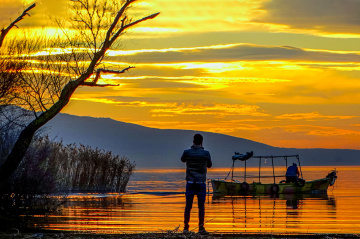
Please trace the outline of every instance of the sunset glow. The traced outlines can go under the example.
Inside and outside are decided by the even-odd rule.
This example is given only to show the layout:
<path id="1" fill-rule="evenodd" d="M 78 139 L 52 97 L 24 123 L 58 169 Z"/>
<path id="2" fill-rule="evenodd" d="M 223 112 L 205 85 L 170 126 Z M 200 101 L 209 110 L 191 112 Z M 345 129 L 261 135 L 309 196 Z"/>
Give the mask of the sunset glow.
<path id="1" fill-rule="evenodd" d="M 120 86 L 99 88 L 82 87 L 77 90 L 70 103 L 62 112 L 81 116 L 106 117 L 121 121 L 159 128 L 199 130 L 225 134 L 256 141 L 278 147 L 305 148 L 337 148 L 360 149 L 360 45 L 360 28 L 358 18 L 360 2 L 347 0 L 337 0 L 328 5 L 325 0 L 261 0 L 251 1 L 239 0 L 207 1 L 171 0 L 142 0 L 130 10 L 135 19 L 158 11 L 162 13 L 154 19 L 147 21 L 128 31 L 123 37 L 119 47 L 110 50 L 100 67 L 119 71 L 128 66 L 136 66 L 124 74 L 104 74 L 98 83 L 118 84 Z M 43 0 L 19 26 L 10 34 L 17 34 L 23 31 L 56 32 L 54 25 L 45 14 L 61 16 L 66 14 L 66 0 L 51 1 Z M 5 0 L 0 11 L 0 27 L 5 26 L 23 10 L 24 5 L 32 3 L 24 0 Z M 34 56 L 70 53 L 73 49 L 64 49 L 60 47 L 37 52 Z M 85 50 L 80 48 L 76 52 Z"/>

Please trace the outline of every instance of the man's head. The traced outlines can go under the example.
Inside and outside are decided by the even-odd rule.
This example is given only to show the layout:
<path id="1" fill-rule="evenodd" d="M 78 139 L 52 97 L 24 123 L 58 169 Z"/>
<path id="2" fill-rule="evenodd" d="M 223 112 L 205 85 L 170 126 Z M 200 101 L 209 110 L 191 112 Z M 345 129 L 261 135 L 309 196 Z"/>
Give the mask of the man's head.
<path id="1" fill-rule="evenodd" d="M 297 164 L 295 163 L 293 163 L 293 166 L 297 166 Z"/>
<path id="2" fill-rule="evenodd" d="M 202 145 L 203 141 L 203 136 L 200 134 L 195 134 L 194 136 L 194 140 L 193 141 L 194 145 Z"/>

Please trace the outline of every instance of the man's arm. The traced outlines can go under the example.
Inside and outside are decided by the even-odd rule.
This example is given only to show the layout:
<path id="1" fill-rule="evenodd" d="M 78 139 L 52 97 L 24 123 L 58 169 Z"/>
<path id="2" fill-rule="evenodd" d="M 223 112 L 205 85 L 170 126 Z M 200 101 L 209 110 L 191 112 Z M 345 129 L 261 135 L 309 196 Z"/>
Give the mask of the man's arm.
<path id="1" fill-rule="evenodd" d="M 209 152 L 208 154 L 207 163 L 207 167 L 210 168 L 212 167 L 212 162 L 211 157 Z"/>
<path id="2" fill-rule="evenodd" d="M 181 157 L 181 161 L 185 163 L 187 159 L 186 152 L 186 150 L 185 150 L 182 155 Z"/>

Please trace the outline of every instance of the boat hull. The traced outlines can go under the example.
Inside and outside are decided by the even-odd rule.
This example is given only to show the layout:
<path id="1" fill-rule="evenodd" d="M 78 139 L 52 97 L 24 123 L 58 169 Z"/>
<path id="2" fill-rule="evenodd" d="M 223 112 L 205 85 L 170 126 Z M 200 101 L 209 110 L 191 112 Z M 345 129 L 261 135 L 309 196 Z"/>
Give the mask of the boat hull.
<path id="1" fill-rule="evenodd" d="M 244 183 L 231 181 L 221 180 L 211 180 L 212 185 L 214 194 L 227 195 L 234 195 L 269 194 L 281 194 L 306 193 L 310 192 L 317 193 L 326 192 L 329 186 L 333 181 L 333 178 L 329 177 L 324 178 L 305 182 L 302 186 L 294 183 L 285 183 L 269 184 L 265 184 L 257 182 L 249 183 Z"/>

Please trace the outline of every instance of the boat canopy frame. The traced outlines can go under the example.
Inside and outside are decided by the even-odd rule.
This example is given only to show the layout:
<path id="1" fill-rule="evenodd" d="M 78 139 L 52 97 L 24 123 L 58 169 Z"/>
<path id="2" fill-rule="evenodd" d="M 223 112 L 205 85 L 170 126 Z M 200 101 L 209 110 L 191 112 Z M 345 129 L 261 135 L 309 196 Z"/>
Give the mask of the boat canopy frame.
<path id="1" fill-rule="evenodd" d="M 283 176 L 276 176 L 275 174 L 274 163 L 274 159 L 281 158 L 282 158 L 285 160 L 286 164 L 286 170 L 288 167 L 288 158 L 293 158 L 295 157 L 297 159 L 300 173 L 302 179 L 303 179 L 303 175 L 302 172 L 300 159 L 299 155 L 289 155 L 277 156 L 272 155 L 268 156 L 253 156 L 250 158 L 258 158 L 259 160 L 259 170 L 258 178 L 260 183 L 261 181 L 261 163 L 262 159 L 271 159 L 272 165 L 273 176 L 269 176 L 272 177 L 273 177 L 274 183 L 275 185 L 276 181 L 276 177 L 285 177 Z M 237 161 L 233 159 L 233 163 L 231 169 L 231 181 L 234 181 L 234 169 L 235 161 Z M 244 178 L 244 182 L 246 182 L 246 176 L 247 178 L 246 171 L 246 163 L 247 159 L 245 160 L 240 160 L 245 162 Z M 229 171 L 229 173 L 225 179 L 227 179 L 230 173 Z"/>

